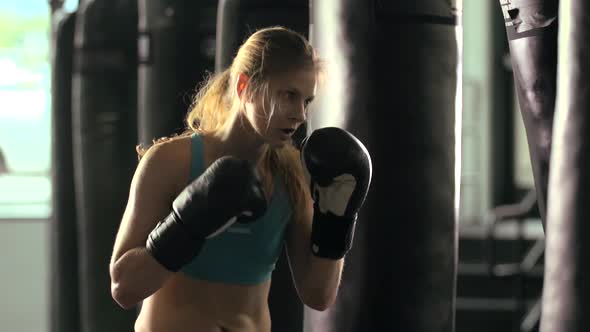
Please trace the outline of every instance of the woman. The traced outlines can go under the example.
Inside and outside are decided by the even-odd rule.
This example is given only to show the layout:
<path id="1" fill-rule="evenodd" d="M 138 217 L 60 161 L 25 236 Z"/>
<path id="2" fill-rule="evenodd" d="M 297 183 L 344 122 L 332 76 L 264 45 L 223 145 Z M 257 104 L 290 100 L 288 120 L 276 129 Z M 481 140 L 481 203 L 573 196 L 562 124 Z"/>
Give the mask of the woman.
<path id="1" fill-rule="evenodd" d="M 320 64 L 315 52 L 303 36 L 282 27 L 272 27 L 254 32 L 240 48 L 230 68 L 211 78 L 201 88 L 187 117 L 188 130 L 184 135 L 159 141 L 146 151 L 139 150 L 141 158 L 131 185 L 129 199 L 116 239 L 110 267 L 112 296 L 122 308 L 131 308 L 143 300 L 141 311 L 135 325 L 136 331 L 270 331 L 268 296 L 273 268 L 284 242 L 296 287 L 303 304 L 318 310 L 326 310 L 336 299 L 345 254 L 350 249 L 356 216 L 365 196 L 370 176 L 368 155 L 358 140 L 340 129 L 307 138 L 303 157 L 292 144 L 291 136 L 306 119 L 307 107 L 314 97 Z M 340 140 L 345 151 L 332 159 L 326 147 L 327 140 Z M 350 167 L 332 174 L 321 170 L 352 163 L 337 158 L 347 158 L 355 163 Z M 316 181 L 328 183 L 315 186 Z M 330 158 L 324 162 L 321 154 Z M 314 199 L 309 191 L 314 188 Z"/>

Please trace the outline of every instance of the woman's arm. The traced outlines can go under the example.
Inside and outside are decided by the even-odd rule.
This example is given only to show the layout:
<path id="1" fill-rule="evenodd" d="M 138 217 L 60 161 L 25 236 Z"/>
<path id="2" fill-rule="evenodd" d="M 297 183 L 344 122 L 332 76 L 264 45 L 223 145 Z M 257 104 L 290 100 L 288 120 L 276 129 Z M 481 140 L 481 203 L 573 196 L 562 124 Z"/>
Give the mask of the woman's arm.
<path id="1" fill-rule="evenodd" d="M 323 311 L 330 307 L 334 302 L 336 298 L 344 262 L 344 258 L 336 260 L 323 258 L 313 255 L 311 251 L 311 234 L 313 214 L 313 202 L 310 197 L 306 202 L 304 211 L 298 217 L 291 222 L 287 231 L 286 246 L 289 260 L 296 288 L 301 299 L 304 304 L 316 310 Z"/>
<path id="2" fill-rule="evenodd" d="M 160 289 L 171 273 L 156 262 L 144 247 L 136 247 L 125 252 L 116 262 L 111 264 L 110 268 L 111 282 L 111 293 L 114 300 L 124 309 L 131 309 L 144 299 L 148 297 Z"/>
<path id="3" fill-rule="evenodd" d="M 156 261 L 145 248 L 148 235 L 156 225 L 170 213 L 172 201 L 182 187 L 182 180 L 188 179 L 188 162 L 183 162 L 188 150 L 182 139 L 159 144 L 152 147 L 141 160 L 132 180 L 128 202 L 116 238 L 110 264 L 111 286 L 111 292 L 114 300 L 122 307 L 126 309 L 132 308 L 138 303 L 158 290 L 172 274 Z"/>
<path id="4" fill-rule="evenodd" d="M 301 157 L 303 169 L 310 186 L 305 188 L 313 188 L 313 202 L 309 192 L 304 195 L 306 204 L 302 215 L 293 224 L 290 231 L 288 249 L 292 257 L 294 275 L 298 286 L 302 288 L 303 299 L 320 310 L 327 308 L 334 302 L 339 284 L 345 255 L 351 248 L 358 212 L 362 206 L 369 188 L 372 172 L 370 156 L 362 142 L 345 130 L 335 127 L 326 127 L 315 130 L 306 138 L 301 146 Z"/>

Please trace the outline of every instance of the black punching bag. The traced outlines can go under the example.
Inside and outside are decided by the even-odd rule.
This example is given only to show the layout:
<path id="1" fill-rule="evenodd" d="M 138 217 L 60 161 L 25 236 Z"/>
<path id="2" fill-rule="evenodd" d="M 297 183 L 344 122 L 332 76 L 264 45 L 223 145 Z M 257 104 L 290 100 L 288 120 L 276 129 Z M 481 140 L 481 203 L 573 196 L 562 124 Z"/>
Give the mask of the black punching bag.
<path id="1" fill-rule="evenodd" d="M 78 289 L 78 248 L 76 218 L 76 209 L 72 147 L 71 109 L 72 61 L 74 30 L 76 19 L 76 13 L 68 13 L 57 9 L 52 15 L 52 28 L 53 32 L 52 47 L 51 105 L 52 123 L 51 128 L 52 142 L 52 214 L 49 227 L 50 261 L 50 285 L 49 290 L 50 332 L 80 332 Z"/>
<path id="2" fill-rule="evenodd" d="M 141 143 L 149 145 L 154 139 L 180 132 L 185 128 L 184 121 L 197 86 L 205 77 L 208 72 L 214 72 L 215 54 L 215 40 L 217 1 L 171 0 L 138 0 L 139 29 L 138 42 L 138 109 L 139 139 Z"/>
<path id="3" fill-rule="evenodd" d="M 137 7 L 136 1 L 126 0 L 96 1 L 82 2 L 78 12 L 74 42 L 74 71 L 72 85 L 72 126 L 75 178 L 78 219 L 81 332 L 132 331 L 135 319 L 135 311 L 121 309 L 111 297 L 110 288 L 109 263 L 116 234 L 126 203 L 132 175 L 137 162 L 135 147 L 137 135 L 136 123 L 137 67 L 136 63 Z"/>
<path id="4" fill-rule="evenodd" d="M 557 93 L 549 183 L 549 193 L 547 221 L 547 238 L 545 256 L 545 274 L 542 301 L 542 312 L 540 330 L 544 332 L 581 332 L 590 330 L 590 286 L 588 282 L 590 275 L 590 266 L 587 255 L 590 250 L 590 140 L 590 41 L 590 3 L 586 0 L 561 0 L 559 6 L 559 14 L 560 26 L 558 36 L 559 44 L 557 78 Z"/>
<path id="5" fill-rule="evenodd" d="M 373 160 L 373 181 L 365 205 L 359 215 L 353 247 L 347 256 L 340 290 L 335 305 L 326 312 L 306 311 L 306 331 L 322 332 L 391 331 L 424 332 L 454 332 L 458 234 L 457 230 L 459 162 L 454 156 L 460 145 L 460 110 L 456 107 L 460 98 L 460 4 L 455 1 L 384 1 L 344 0 L 332 2 L 332 6 L 321 0 L 312 3 L 314 32 L 313 37 L 329 64 L 327 101 L 312 114 L 312 130 L 331 125 L 343 126 L 365 142 Z M 321 48 L 331 49 L 326 56 Z M 329 29 L 331 22 L 339 22 Z"/>
<path id="6" fill-rule="evenodd" d="M 250 34 L 261 28 L 277 25 L 283 26 L 298 32 L 307 37 L 309 30 L 309 7 L 308 0 L 220 0 L 218 8 L 215 68 L 217 72 L 221 72 L 230 66 L 240 46 Z M 303 328 L 303 307 L 294 287 L 290 270 L 284 249 L 274 270 L 269 299 L 269 305 L 273 332 L 301 332 Z M 305 125 L 301 127 L 294 135 L 294 142 L 298 146 L 305 134 Z"/>
<path id="7" fill-rule="evenodd" d="M 517 97 L 526 133 L 539 210 L 543 226 L 545 226 L 552 131 L 555 102 L 557 58 L 557 44 L 558 22 L 557 18 L 558 0 L 500 0 L 502 10 L 506 24 L 506 34 L 508 39 L 512 66 Z"/>

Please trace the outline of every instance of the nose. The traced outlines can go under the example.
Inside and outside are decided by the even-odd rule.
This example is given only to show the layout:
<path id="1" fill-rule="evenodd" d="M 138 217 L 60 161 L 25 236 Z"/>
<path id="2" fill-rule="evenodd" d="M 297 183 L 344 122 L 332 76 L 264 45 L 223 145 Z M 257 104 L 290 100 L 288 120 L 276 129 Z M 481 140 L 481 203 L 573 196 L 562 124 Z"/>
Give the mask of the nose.
<path id="1" fill-rule="evenodd" d="M 307 116 L 307 110 L 304 103 L 302 101 L 301 103 L 297 103 L 291 110 L 289 114 L 289 119 L 295 122 L 299 122 L 301 123 L 305 121 Z"/>

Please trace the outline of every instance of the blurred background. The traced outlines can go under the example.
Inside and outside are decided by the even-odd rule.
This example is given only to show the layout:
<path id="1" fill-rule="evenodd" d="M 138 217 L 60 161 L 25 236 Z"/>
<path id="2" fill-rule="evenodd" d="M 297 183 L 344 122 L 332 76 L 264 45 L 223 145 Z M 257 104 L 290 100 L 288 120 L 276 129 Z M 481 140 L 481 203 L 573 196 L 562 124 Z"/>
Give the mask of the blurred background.
<path id="1" fill-rule="evenodd" d="M 515 331 L 523 329 L 523 323 L 535 330 L 535 304 L 540 294 L 542 279 L 542 248 L 543 230 L 534 206 L 533 180 L 523 125 L 515 97 L 510 58 L 502 14 L 496 1 L 470 0 L 463 3 L 462 105 L 462 139 L 459 232 L 460 236 L 457 299 L 457 331 Z M 52 214 L 52 120 L 50 3 L 41 0 L 0 1 L 0 331 L 49 332 L 50 308 L 49 224 Z M 76 11 L 77 1 L 64 2 L 64 11 Z"/>

